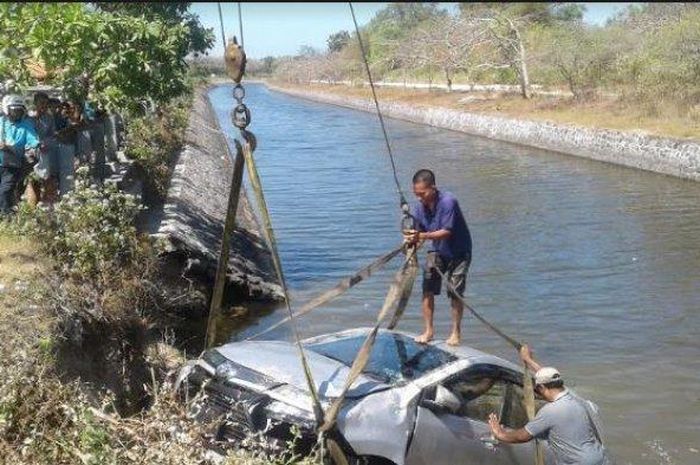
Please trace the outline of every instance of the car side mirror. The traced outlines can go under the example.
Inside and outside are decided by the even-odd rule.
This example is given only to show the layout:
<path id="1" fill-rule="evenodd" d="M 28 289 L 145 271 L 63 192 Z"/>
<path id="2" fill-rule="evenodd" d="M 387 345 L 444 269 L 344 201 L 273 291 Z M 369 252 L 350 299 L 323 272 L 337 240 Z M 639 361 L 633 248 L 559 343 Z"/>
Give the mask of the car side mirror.
<path id="1" fill-rule="evenodd" d="M 421 401 L 420 405 L 425 408 L 436 414 L 455 414 L 461 409 L 461 401 L 458 396 L 457 396 L 449 390 L 441 385 L 437 385 L 435 392 L 435 399 L 425 398 Z"/>

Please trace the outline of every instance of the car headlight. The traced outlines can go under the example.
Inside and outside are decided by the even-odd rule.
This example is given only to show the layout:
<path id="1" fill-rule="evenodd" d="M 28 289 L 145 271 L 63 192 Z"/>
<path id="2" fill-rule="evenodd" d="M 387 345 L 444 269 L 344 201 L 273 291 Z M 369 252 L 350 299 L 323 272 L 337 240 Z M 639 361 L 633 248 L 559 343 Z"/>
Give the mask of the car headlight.
<path id="1" fill-rule="evenodd" d="M 288 385 L 284 385 L 277 388 L 270 392 L 272 399 L 265 407 L 264 409 L 268 418 L 298 425 L 303 427 L 314 428 L 315 423 L 315 419 L 312 412 L 302 407 L 308 404 L 311 408 L 309 396 L 303 391 Z M 276 400 L 282 398 L 286 400 Z"/>

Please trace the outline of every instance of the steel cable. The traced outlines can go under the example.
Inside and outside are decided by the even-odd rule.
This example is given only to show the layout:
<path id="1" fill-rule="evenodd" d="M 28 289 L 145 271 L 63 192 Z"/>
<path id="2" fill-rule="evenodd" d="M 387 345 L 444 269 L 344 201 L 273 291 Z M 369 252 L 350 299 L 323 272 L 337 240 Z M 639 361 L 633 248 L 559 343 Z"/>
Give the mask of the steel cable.
<path id="1" fill-rule="evenodd" d="M 398 180 L 397 171 L 391 146 L 388 134 L 382 113 L 379 104 L 366 53 L 363 41 L 362 40 L 352 2 L 349 2 L 349 5 L 363 60 L 366 70 L 378 116 L 389 156 L 394 180 L 397 192 L 400 198 L 400 205 L 403 210 L 407 202 Z"/>

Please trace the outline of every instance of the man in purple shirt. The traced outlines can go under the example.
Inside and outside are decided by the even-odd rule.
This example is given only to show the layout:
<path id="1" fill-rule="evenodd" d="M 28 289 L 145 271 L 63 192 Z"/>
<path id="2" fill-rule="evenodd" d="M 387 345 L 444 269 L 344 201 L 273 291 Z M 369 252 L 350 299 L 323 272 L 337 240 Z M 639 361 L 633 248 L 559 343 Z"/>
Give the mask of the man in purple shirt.
<path id="1" fill-rule="evenodd" d="M 404 232 L 407 241 L 416 244 L 426 240 L 432 240 L 432 245 L 428 251 L 423 277 L 423 290 L 422 311 L 426 330 L 415 340 L 420 343 L 428 343 L 434 336 L 433 320 L 434 308 L 434 296 L 440 294 L 441 286 L 441 277 L 436 268 L 445 275 L 459 295 L 463 296 L 466 284 L 466 276 L 471 262 L 472 248 L 471 236 L 457 199 L 451 193 L 437 189 L 433 172 L 423 168 L 413 175 L 413 192 L 420 201 L 410 209 L 414 220 L 414 230 Z M 463 311 L 463 303 L 451 292 L 447 292 L 451 299 L 452 315 L 452 331 L 446 342 L 451 345 L 459 345 L 461 341 L 461 322 Z"/>

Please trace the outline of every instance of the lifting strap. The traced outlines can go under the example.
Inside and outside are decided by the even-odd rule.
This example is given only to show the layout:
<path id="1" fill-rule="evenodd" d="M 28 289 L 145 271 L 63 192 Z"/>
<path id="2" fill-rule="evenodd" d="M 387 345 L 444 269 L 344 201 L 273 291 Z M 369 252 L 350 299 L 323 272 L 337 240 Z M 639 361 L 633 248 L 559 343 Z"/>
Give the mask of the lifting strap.
<path id="1" fill-rule="evenodd" d="M 244 169 L 243 165 L 244 161 L 241 144 L 236 140 L 236 146 L 237 150 L 235 159 L 230 188 L 225 221 L 222 237 L 220 254 L 218 261 L 214 287 L 212 294 L 205 338 L 205 349 L 210 347 L 216 342 L 217 324 L 217 319 L 221 311 L 229 259 L 229 252 L 231 235 L 235 226 L 235 220 L 238 207 Z"/>
<path id="2" fill-rule="evenodd" d="M 473 309 L 456 290 L 450 281 L 437 266 L 433 269 L 436 270 L 446 285 L 451 294 L 457 298 L 463 305 L 466 308 L 480 321 L 495 333 L 511 345 L 518 351 L 522 348 L 522 344 L 506 334 L 498 328 L 489 322 Z"/>
<path id="3" fill-rule="evenodd" d="M 401 298 L 406 294 L 405 287 L 408 283 L 406 275 L 411 273 L 412 263 L 415 257 L 416 247 L 411 247 L 402 266 L 396 274 L 392 283 L 389 288 L 383 305 L 377 316 L 375 325 L 367 336 L 354 360 L 341 392 L 325 413 L 324 423 L 321 427 L 321 431 L 327 431 L 333 427 L 349 389 L 364 370 L 369 360 L 378 331 L 388 314 L 390 309 L 396 306 L 395 313 L 403 314 L 403 309 L 397 308 L 407 303 L 408 299 Z M 410 287 L 414 283 L 410 279 Z"/>
<path id="4" fill-rule="evenodd" d="M 243 27 L 240 1 L 238 6 L 241 46 L 237 45 L 235 39 L 225 48 L 225 60 L 227 64 L 227 70 L 237 84 L 234 88 L 234 98 L 238 103 L 232 115 L 234 125 L 240 129 L 242 139 L 245 141 L 241 151 L 247 168 L 250 180 L 262 218 L 267 242 L 271 252 L 274 267 L 283 291 L 286 306 L 292 325 L 293 334 L 299 353 L 308 389 L 312 399 L 312 409 L 317 423 L 319 426 L 323 418 L 323 412 L 318 394 L 308 362 L 301 343 L 298 330 L 291 307 L 288 293 L 270 217 L 256 165 L 252 152 L 255 144 L 255 137 L 245 129 L 250 122 L 250 112 L 242 101 L 245 96 L 245 92 L 240 82 L 245 70 L 245 53 L 243 49 Z M 223 19 L 221 15 L 220 18 L 223 33 Z"/>
<path id="5" fill-rule="evenodd" d="M 393 315 L 387 327 L 388 329 L 392 330 L 396 327 L 406 308 L 409 299 L 411 295 L 418 270 L 417 249 L 415 249 L 414 253 L 407 259 L 408 263 L 408 267 L 403 275 L 402 281 L 400 286 L 401 292 L 399 300 Z"/>
<path id="6" fill-rule="evenodd" d="M 475 317 L 495 333 L 519 351 L 523 345 L 511 337 L 489 322 L 473 309 L 456 290 L 450 281 L 437 266 L 435 269 L 442 278 L 451 294 L 457 298 Z M 527 414 L 528 420 L 532 420 L 535 415 L 535 403 L 534 388 L 529 369 L 525 365 L 523 376 L 523 404 Z M 535 455 L 535 461 L 536 465 L 544 465 L 544 450 L 541 441 L 535 439 L 536 448 Z"/>
<path id="7" fill-rule="evenodd" d="M 308 302 L 295 312 L 294 317 L 300 317 L 310 312 L 320 306 L 334 299 L 364 280 L 380 269 L 402 251 L 403 245 L 379 257 L 374 261 L 356 272 L 356 273 L 341 280 L 333 287 L 325 291 Z M 287 317 L 256 334 L 247 338 L 246 341 L 254 339 L 266 334 L 291 320 L 291 316 Z"/>
<path id="8" fill-rule="evenodd" d="M 308 388 L 312 398 L 312 403 L 314 414 L 318 423 L 322 422 L 322 409 L 319 398 L 313 378 L 301 341 L 294 313 L 292 311 L 287 287 L 280 260 L 276 241 L 272 226 L 271 220 L 265 199 L 255 161 L 250 150 L 249 143 L 243 146 L 243 153 L 248 171 L 251 186 L 255 194 L 258 206 L 260 210 L 263 222 L 265 234 L 270 248 L 274 267 L 278 277 L 284 294 L 285 304 L 291 324 L 293 335 L 298 349 Z"/>

